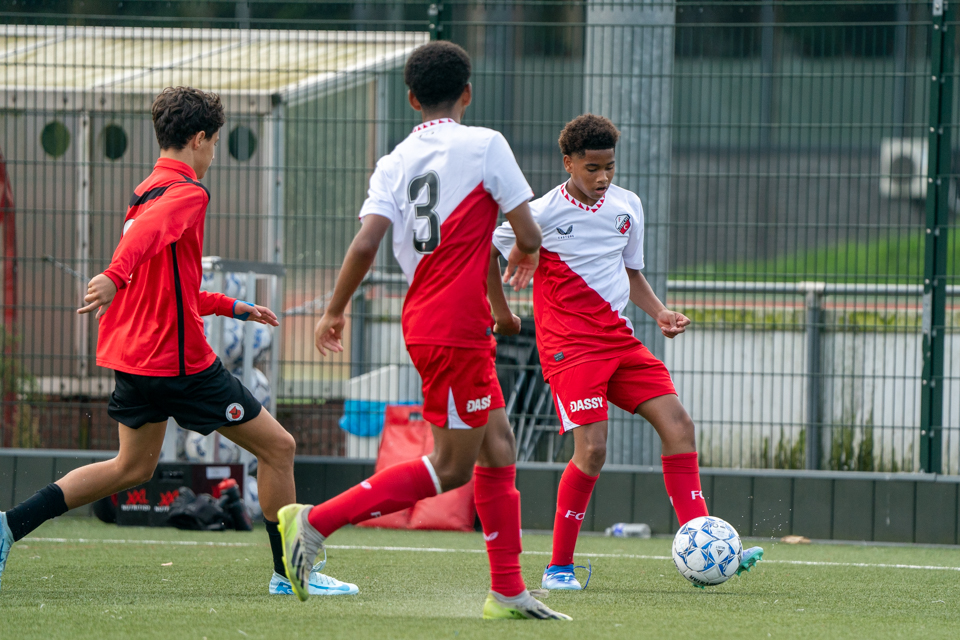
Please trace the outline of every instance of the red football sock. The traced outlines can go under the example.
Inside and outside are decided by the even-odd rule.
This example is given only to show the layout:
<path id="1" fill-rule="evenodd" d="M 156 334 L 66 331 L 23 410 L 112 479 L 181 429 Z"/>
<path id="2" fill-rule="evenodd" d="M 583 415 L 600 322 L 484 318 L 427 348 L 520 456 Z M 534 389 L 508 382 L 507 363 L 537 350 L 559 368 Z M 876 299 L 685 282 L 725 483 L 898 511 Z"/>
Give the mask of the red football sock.
<path id="1" fill-rule="evenodd" d="M 562 476 L 558 489 L 557 506 L 553 535 L 553 551 L 550 564 L 562 566 L 572 564 L 577 539 L 594 486 L 599 476 L 588 476 L 570 460 Z"/>
<path id="2" fill-rule="evenodd" d="M 517 596 L 526 589 L 521 573 L 519 556 L 522 550 L 521 541 L 520 492 L 515 488 L 516 469 L 515 464 L 504 467 L 486 467 L 476 466 L 474 472 L 476 509 L 482 525 L 489 558 L 491 573 L 491 589 L 505 597 Z"/>
<path id="3" fill-rule="evenodd" d="M 438 492 L 434 471 L 426 456 L 422 458 L 408 461 L 391 466 L 339 495 L 311 509 L 307 519 L 325 538 L 348 523 L 356 524 L 365 520 L 395 512 L 409 507 L 422 499 L 435 496 Z"/>
<path id="4" fill-rule="evenodd" d="M 687 522 L 697 517 L 709 515 L 701 489 L 698 461 L 698 456 L 696 452 L 661 456 L 665 486 L 681 526 Z"/>

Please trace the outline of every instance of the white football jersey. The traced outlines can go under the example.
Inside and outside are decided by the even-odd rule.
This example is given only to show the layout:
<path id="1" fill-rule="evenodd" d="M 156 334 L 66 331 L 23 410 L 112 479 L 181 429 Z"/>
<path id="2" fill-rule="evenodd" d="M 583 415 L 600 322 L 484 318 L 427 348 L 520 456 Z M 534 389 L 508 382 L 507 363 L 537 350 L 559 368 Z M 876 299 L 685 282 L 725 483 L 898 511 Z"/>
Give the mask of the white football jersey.
<path id="1" fill-rule="evenodd" d="M 376 213 L 393 221 L 393 251 L 410 285 L 404 304 L 402 323 L 406 343 L 476 348 L 493 344 L 491 311 L 487 299 L 486 279 L 489 262 L 489 238 L 496 224 L 498 210 L 511 211 L 534 196 L 502 134 L 486 128 L 463 126 L 448 118 L 419 124 L 392 152 L 378 161 L 360 217 Z"/>
<path id="2" fill-rule="evenodd" d="M 643 211 L 639 196 L 612 184 L 602 199 L 592 206 L 585 205 L 568 194 L 563 183 L 529 205 L 544 234 L 539 263 L 534 279 L 534 312 L 538 347 L 545 378 L 574 364 L 609 357 L 615 353 L 636 348 L 640 344 L 634 335 L 632 325 L 624 312 L 630 296 L 629 280 L 625 268 L 641 270 L 644 266 L 643 249 Z M 494 243 L 504 256 L 508 255 L 515 241 L 512 228 L 507 223 L 494 231 Z"/>

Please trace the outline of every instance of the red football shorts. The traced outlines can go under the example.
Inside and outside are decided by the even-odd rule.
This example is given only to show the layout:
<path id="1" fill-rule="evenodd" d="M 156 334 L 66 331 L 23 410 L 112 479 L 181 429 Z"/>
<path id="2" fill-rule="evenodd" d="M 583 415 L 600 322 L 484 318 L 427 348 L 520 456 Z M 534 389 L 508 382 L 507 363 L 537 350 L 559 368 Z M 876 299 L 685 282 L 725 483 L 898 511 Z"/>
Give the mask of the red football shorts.
<path id="1" fill-rule="evenodd" d="M 424 402 L 423 416 L 426 421 L 439 427 L 462 429 L 481 427 L 487 424 L 489 411 L 504 407 L 505 403 L 495 370 L 495 348 L 470 349 L 435 345 L 412 345 L 407 348 L 414 364 L 422 379 Z"/>
<path id="2" fill-rule="evenodd" d="M 677 393 L 664 364 L 642 345 L 638 349 L 606 360 L 590 361 L 578 364 L 554 374 L 549 381 L 557 412 L 561 420 L 561 434 L 578 426 L 608 420 L 608 401 L 627 412 L 634 413 L 639 405 L 646 401 L 659 396 Z"/>

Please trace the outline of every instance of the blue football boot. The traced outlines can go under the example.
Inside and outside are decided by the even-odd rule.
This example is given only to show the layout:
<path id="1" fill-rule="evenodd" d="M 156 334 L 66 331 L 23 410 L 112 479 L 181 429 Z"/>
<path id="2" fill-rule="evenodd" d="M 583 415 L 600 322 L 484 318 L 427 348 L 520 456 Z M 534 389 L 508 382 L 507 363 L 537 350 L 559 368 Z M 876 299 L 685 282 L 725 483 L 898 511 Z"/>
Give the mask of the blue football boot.
<path id="1" fill-rule="evenodd" d="M 764 551 L 762 547 L 757 546 L 743 550 L 741 562 L 736 572 L 736 575 L 740 575 L 744 572 L 749 572 L 758 562 L 762 560 Z"/>
<path id="2" fill-rule="evenodd" d="M 320 572 L 323 563 L 319 563 L 311 570 L 307 586 L 309 595 L 333 596 L 338 595 L 356 595 L 359 590 L 357 585 L 340 581 Z M 296 595 L 287 577 L 274 572 L 269 585 L 269 594 L 274 595 Z"/>
<path id="3" fill-rule="evenodd" d="M 551 590 L 581 590 L 585 589 L 592 575 L 592 565 L 588 562 L 589 567 L 575 566 L 573 564 L 567 565 L 550 565 L 546 568 L 542 577 L 541 588 Z M 575 576 L 574 570 L 579 568 L 588 570 L 587 582 L 582 586 Z"/>

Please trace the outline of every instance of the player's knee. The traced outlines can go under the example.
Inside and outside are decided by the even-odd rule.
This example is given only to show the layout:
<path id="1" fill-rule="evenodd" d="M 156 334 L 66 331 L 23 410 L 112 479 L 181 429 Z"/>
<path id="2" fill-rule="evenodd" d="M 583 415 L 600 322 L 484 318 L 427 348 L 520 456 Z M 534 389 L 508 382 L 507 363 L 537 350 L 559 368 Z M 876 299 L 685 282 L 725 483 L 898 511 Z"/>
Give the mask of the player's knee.
<path id="1" fill-rule="evenodd" d="M 275 466 L 285 466 L 292 465 L 296 451 L 296 442 L 293 436 L 285 430 L 281 430 L 271 441 L 269 445 L 263 448 L 257 457 L 263 462 Z"/>
<path id="2" fill-rule="evenodd" d="M 691 451 L 695 450 L 695 425 L 691 417 L 684 411 L 674 417 L 669 434 L 669 438 L 673 449 L 680 448 Z"/>
<path id="3" fill-rule="evenodd" d="M 152 479 L 156 466 L 156 462 L 152 460 L 142 461 L 127 461 L 118 459 L 119 473 L 122 483 L 128 488 L 145 483 Z"/>
<path id="4" fill-rule="evenodd" d="M 685 411 L 678 421 L 678 431 L 685 444 L 695 445 L 695 425 L 691 417 L 690 417 Z"/>
<path id="5" fill-rule="evenodd" d="M 588 442 L 583 448 L 583 456 L 586 462 L 593 468 L 598 469 L 602 467 L 605 461 L 606 455 L 606 442 Z"/>
<path id="6" fill-rule="evenodd" d="M 296 440 L 290 433 L 284 430 L 283 434 L 280 439 L 280 442 L 278 446 L 279 452 L 282 457 L 292 463 L 296 452 Z"/>
<path id="7" fill-rule="evenodd" d="M 460 487 L 468 483 L 472 477 L 473 471 L 473 465 L 465 465 L 461 466 L 451 466 L 447 468 L 436 469 L 437 477 L 444 492 L 449 491 Z"/>

